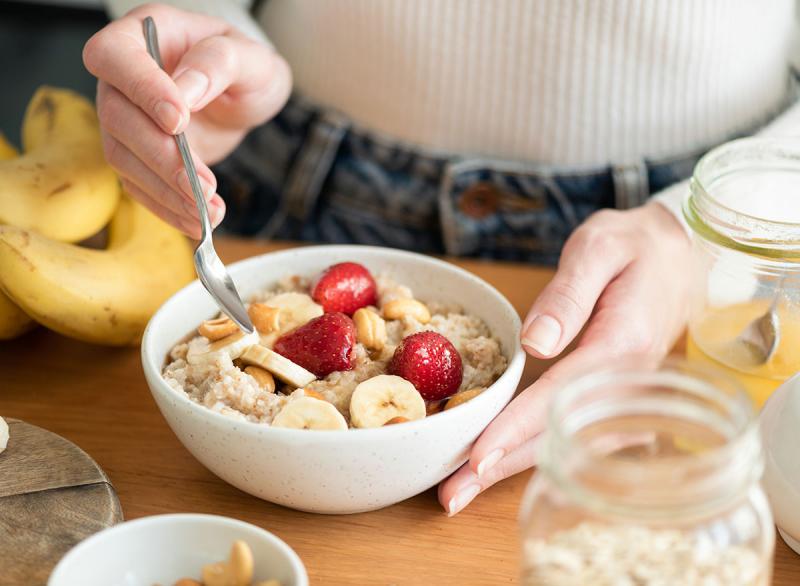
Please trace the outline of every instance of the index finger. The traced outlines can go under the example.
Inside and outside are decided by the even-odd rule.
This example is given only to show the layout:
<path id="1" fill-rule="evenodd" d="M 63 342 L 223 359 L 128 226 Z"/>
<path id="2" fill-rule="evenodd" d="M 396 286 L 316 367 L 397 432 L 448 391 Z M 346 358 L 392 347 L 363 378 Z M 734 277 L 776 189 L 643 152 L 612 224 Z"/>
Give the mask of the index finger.
<path id="1" fill-rule="evenodd" d="M 478 439 L 470 454 L 470 467 L 480 476 L 518 446 L 541 432 L 545 428 L 549 400 L 553 392 L 562 386 L 568 378 L 621 356 L 656 354 L 668 350 L 669 346 L 648 345 L 645 341 L 648 335 L 660 327 L 651 319 L 639 314 L 632 308 L 639 307 L 641 313 L 647 310 L 640 304 L 632 303 L 632 300 L 653 298 L 651 288 L 660 286 L 649 279 L 643 278 L 636 270 L 632 269 L 612 282 L 604 292 L 577 348 L 550 368 L 532 385 L 525 390 L 504 409 Z"/>
<path id="2" fill-rule="evenodd" d="M 608 356 L 608 348 L 601 344 L 592 344 L 577 348 L 553 366 L 522 392 L 497 416 L 481 435 L 471 450 L 469 467 L 481 477 L 516 448 L 541 433 L 545 429 L 549 402 L 553 392 L 562 384 L 566 375 L 588 364 L 593 364 Z"/>
<path id="3" fill-rule="evenodd" d="M 169 71 L 194 42 L 208 36 L 223 34 L 229 31 L 229 26 L 222 21 L 204 15 L 180 11 L 168 7 L 147 5 L 136 9 L 117 21 L 113 22 L 91 37 L 84 47 L 83 58 L 85 66 L 93 75 L 115 87 L 150 117 L 167 133 L 176 134 L 184 130 L 189 120 L 189 109 L 172 78 L 156 64 L 147 51 L 142 28 L 143 19 L 147 16 L 153 16 L 159 31 L 159 42 L 165 66 Z"/>

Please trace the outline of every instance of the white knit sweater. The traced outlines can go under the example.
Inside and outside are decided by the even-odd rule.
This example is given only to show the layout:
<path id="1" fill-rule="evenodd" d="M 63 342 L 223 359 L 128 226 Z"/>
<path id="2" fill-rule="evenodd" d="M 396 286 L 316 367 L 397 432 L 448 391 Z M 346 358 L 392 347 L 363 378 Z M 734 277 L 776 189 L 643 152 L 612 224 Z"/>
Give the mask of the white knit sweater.
<path id="1" fill-rule="evenodd" d="M 258 18 L 267 36 L 292 66 L 296 89 L 315 102 L 341 111 L 362 126 L 409 143 L 438 150 L 575 167 L 628 163 L 685 154 L 719 142 L 764 120 L 786 100 L 791 47 L 794 40 L 794 0 L 267 0 Z M 170 0 L 174 4 L 225 17 L 255 37 L 261 34 L 245 10 L 246 0 Z M 800 112 L 794 107 L 772 131 L 783 134 L 800 133 Z M 117 16 L 135 4 L 136 0 L 109 0 L 112 15 Z M 665 202 L 675 210 L 676 195 Z"/>

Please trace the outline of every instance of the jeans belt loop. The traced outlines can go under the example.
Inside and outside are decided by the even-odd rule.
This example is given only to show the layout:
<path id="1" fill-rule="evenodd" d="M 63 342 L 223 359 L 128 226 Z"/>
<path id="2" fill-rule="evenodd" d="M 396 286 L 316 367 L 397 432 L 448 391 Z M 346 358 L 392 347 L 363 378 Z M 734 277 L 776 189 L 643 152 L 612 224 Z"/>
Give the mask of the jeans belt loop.
<path id="1" fill-rule="evenodd" d="M 612 176 L 614 188 L 615 200 L 615 206 L 617 209 L 624 210 L 638 207 L 646 202 L 650 194 L 647 167 L 643 161 L 636 164 L 618 165 L 612 167 Z"/>
<path id="2" fill-rule="evenodd" d="M 348 118 L 333 111 L 326 111 L 314 122 L 302 147 L 298 159 L 294 162 L 286 180 L 283 198 L 283 206 L 286 214 L 299 221 L 304 221 L 315 205 L 325 181 L 335 160 L 339 148 L 349 126 Z"/>

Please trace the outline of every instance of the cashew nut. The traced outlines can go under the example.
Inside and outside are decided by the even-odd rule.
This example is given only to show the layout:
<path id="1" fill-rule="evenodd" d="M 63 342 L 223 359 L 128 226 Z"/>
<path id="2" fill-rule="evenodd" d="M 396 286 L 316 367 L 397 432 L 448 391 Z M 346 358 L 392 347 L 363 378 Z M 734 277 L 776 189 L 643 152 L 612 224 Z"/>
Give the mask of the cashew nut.
<path id="1" fill-rule="evenodd" d="M 228 317 L 223 317 L 205 321 L 198 327 L 198 333 L 211 341 L 219 340 L 233 334 L 239 330 L 238 326 Z"/>
<path id="2" fill-rule="evenodd" d="M 229 558 L 226 562 L 220 562 L 203 566 L 203 586 L 249 586 L 253 577 L 253 568 L 254 564 L 252 552 L 247 544 L 243 541 L 237 539 L 232 546 Z"/>
<path id="3" fill-rule="evenodd" d="M 412 317 L 422 324 L 428 323 L 431 319 L 431 315 L 429 310 L 426 305 L 414 299 L 401 298 L 393 300 L 386 303 L 383 307 L 383 315 L 388 319 L 394 320 L 403 318 L 407 316 Z"/>
<path id="4" fill-rule="evenodd" d="M 280 327 L 280 309 L 261 303 L 252 303 L 248 309 L 248 314 L 253 323 L 254 327 L 261 333 L 268 333 L 278 331 Z"/>
<path id="5" fill-rule="evenodd" d="M 361 308 L 354 313 L 353 318 L 356 328 L 358 341 L 363 344 L 366 348 L 376 350 L 381 350 L 384 346 L 387 340 L 387 335 L 385 321 L 375 312 L 366 308 Z"/>
<path id="6" fill-rule="evenodd" d="M 273 375 L 268 371 L 260 367 L 251 365 L 244 368 L 244 372 L 254 378 L 261 389 L 265 390 L 270 393 L 275 393 L 275 381 Z"/>

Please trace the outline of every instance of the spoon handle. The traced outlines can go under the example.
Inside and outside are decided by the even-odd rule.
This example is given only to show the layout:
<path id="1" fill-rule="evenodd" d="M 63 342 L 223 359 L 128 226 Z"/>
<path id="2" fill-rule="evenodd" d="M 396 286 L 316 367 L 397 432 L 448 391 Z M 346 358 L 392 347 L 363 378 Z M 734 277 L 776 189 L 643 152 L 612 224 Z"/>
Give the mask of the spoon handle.
<path id="1" fill-rule="evenodd" d="M 202 241 L 211 236 L 212 230 L 207 205 L 197 174 L 188 143 L 183 132 L 174 136 L 189 180 L 199 213 L 202 230 Z M 164 69 L 158 43 L 157 32 L 154 20 L 148 16 L 143 20 L 143 28 L 148 52 L 161 69 Z"/>

